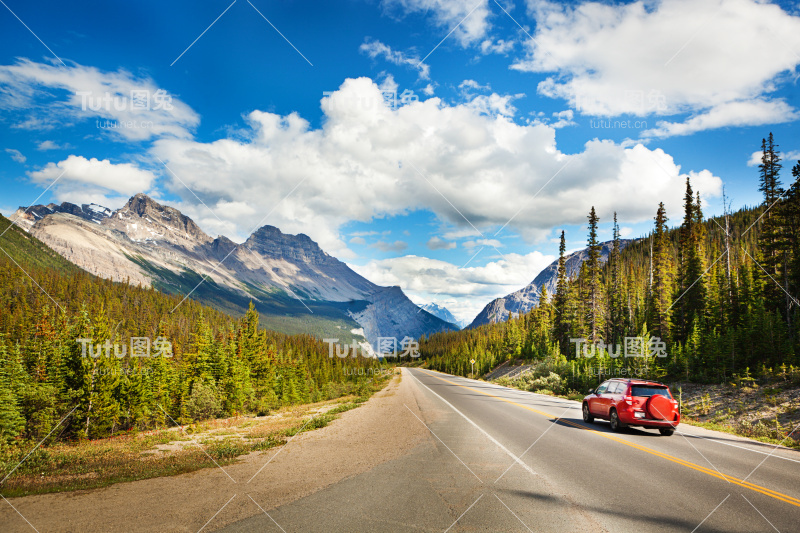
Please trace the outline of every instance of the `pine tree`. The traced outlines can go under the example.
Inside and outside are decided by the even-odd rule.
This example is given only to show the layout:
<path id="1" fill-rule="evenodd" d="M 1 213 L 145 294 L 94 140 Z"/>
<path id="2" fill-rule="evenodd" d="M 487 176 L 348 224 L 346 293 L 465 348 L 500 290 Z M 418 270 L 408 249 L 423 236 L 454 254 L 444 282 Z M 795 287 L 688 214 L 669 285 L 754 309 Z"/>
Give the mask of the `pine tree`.
<path id="1" fill-rule="evenodd" d="M 558 266 L 557 269 L 557 282 L 554 300 L 555 318 L 555 330 L 554 335 L 562 353 L 566 353 L 569 347 L 569 328 L 567 304 L 568 290 L 568 284 L 565 253 L 566 249 L 565 238 L 565 232 L 562 230 L 560 238 Z"/>
<path id="2" fill-rule="evenodd" d="M 706 285 L 704 281 L 704 275 L 707 271 L 706 267 L 705 252 L 706 231 L 702 209 L 701 200 L 699 191 L 697 191 L 694 206 L 694 249 L 693 268 L 698 274 L 699 281 L 691 291 L 694 311 L 698 317 L 704 317 L 705 313 L 707 297 L 707 292 Z"/>
<path id="3" fill-rule="evenodd" d="M 729 210 L 730 206 L 723 186 L 724 231 L 725 233 L 724 244 L 725 252 L 725 298 L 724 313 L 729 325 L 734 328 L 740 325 L 740 317 L 737 313 L 737 308 L 738 290 L 732 267 L 734 260 L 733 256 L 734 252 L 731 245 L 732 238 L 731 233 L 731 218 Z M 734 350 L 734 345 L 731 343 L 731 350 Z"/>
<path id="4" fill-rule="evenodd" d="M 185 363 L 188 365 L 189 373 L 192 377 L 192 382 L 196 381 L 215 380 L 217 372 L 217 350 L 211 329 L 201 314 L 197 319 L 195 323 L 194 340 L 190 349 L 185 355 Z"/>
<path id="5" fill-rule="evenodd" d="M 597 227 L 599 219 L 596 214 L 594 206 L 592 206 L 588 219 L 589 223 L 588 248 L 588 257 L 586 261 L 587 284 L 584 299 L 587 334 L 588 342 L 594 343 L 602 339 L 603 312 L 602 307 L 602 284 L 600 274 L 600 258 L 602 249 L 597 236 Z"/>
<path id="6" fill-rule="evenodd" d="M 705 305 L 705 288 L 703 262 L 703 250 L 702 241 L 704 234 L 699 195 L 695 198 L 691 186 L 690 179 L 686 177 L 686 191 L 684 197 L 684 219 L 679 231 L 679 266 L 678 275 L 679 281 L 677 293 L 673 304 L 676 308 L 675 333 L 675 339 L 681 342 L 685 341 L 692 330 L 694 322 L 703 316 Z"/>
<path id="7" fill-rule="evenodd" d="M 608 292 L 608 318 L 607 337 L 611 344 L 619 343 L 624 334 L 624 311 L 622 277 L 622 266 L 620 256 L 621 247 L 620 240 L 620 230 L 617 219 L 617 213 L 614 211 L 613 220 L 613 239 L 608 261 L 608 268 L 610 280 Z"/>
<path id="8" fill-rule="evenodd" d="M 669 251 L 671 246 L 667 234 L 667 224 L 668 220 L 663 202 L 660 202 L 655 219 L 655 229 L 652 236 L 653 242 L 652 260 L 653 266 L 653 280 L 649 306 L 650 310 L 650 322 L 652 331 L 666 342 L 670 337 L 671 324 L 670 315 L 672 288 L 672 263 Z"/>
<path id="9" fill-rule="evenodd" d="M 515 318 L 511 312 L 509 312 L 509 316 L 506 322 L 505 334 L 505 340 L 506 350 L 509 360 L 517 358 L 522 354 L 523 344 L 523 333 L 520 323 L 522 318 L 520 317 Z"/>
<path id="10" fill-rule="evenodd" d="M 766 208 L 772 207 L 780 198 L 783 192 L 781 186 L 779 174 L 782 167 L 780 153 L 777 149 L 778 145 L 775 144 L 772 132 L 770 132 L 767 139 L 762 139 L 762 157 L 759 166 L 760 181 L 759 186 L 759 190 L 764 196 Z M 765 218 L 772 218 L 772 214 L 766 213 Z"/>
<path id="11" fill-rule="evenodd" d="M 0 335 L 0 441 L 9 441 L 16 437 L 22 432 L 25 427 L 25 420 L 20 409 L 15 391 L 15 385 L 20 388 L 23 383 L 14 383 L 14 378 L 16 373 L 12 367 L 12 362 L 7 351 L 4 338 Z"/>
<path id="12" fill-rule="evenodd" d="M 764 196 L 762 224 L 759 242 L 759 253 L 757 257 L 767 279 L 763 285 L 766 308 L 771 311 L 783 307 L 784 293 L 780 286 L 782 280 L 783 244 L 781 240 L 781 230 L 780 203 L 783 193 L 779 173 L 782 168 L 780 154 L 774 141 L 771 131 L 767 139 L 762 139 L 762 156 L 759 168 L 759 190 Z"/>

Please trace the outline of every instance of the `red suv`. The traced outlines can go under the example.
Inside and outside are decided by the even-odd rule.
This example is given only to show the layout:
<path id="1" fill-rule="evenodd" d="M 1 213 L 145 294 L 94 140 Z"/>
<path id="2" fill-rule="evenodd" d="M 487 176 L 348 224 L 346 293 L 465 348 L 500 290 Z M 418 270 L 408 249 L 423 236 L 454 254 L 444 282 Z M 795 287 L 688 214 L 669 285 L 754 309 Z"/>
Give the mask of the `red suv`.
<path id="1" fill-rule="evenodd" d="M 678 403 L 672 396 L 667 386 L 658 382 L 633 379 L 611 379 L 603 382 L 597 389 L 590 391 L 583 401 L 583 420 L 590 424 L 597 418 L 609 420 L 613 432 L 625 427 L 636 426 L 658 429 L 661 434 L 667 436 L 672 435 L 680 420 L 680 411 Z"/>

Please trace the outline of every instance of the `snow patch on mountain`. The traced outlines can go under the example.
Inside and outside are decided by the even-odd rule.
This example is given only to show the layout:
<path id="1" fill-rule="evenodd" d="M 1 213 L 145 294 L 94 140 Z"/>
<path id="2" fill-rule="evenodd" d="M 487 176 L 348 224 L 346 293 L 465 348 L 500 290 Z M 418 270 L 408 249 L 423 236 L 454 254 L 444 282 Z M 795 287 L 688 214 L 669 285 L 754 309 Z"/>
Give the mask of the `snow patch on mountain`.
<path id="1" fill-rule="evenodd" d="M 100 224 L 105 219 L 112 215 L 112 210 L 94 203 L 79 206 L 68 202 L 64 202 L 60 205 L 53 203 L 46 205 L 36 205 L 26 208 L 20 206 L 10 218 L 10 220 L 26 231 L 30 231 L 34 224 L 48 215 L 59 213 L 65 213 L 70 214 L 85 220 Z"/>

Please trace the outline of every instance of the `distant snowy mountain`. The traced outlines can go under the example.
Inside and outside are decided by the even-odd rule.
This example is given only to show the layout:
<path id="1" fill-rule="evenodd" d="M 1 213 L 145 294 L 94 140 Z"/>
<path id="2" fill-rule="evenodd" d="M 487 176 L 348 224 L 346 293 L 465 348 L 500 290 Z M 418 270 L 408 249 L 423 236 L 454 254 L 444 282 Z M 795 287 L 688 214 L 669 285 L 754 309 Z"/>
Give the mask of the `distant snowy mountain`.
<path id="1" fill-rule="evenodd" d="M 521 313 L 526 313 L 538 304 L 542 288 L 546 287 L 548 294 L 552 296 L 556 291 L 558 272 L 558 260 L 556 260 L 538 274 L 532 282 L 523 288 L 508 295 L 494 300 L 485 306 L 468 327 L 472 328 L 485 324 L 506 321 L 510 312 L 515 316 Z M 588 249 L 582 249 L 566 256 L 566 270 L 569 277 L 577 275 L 583 262 L 588 258 Z M 608 258 L 613 241 L 602 242 L 601 257 L 601 262 L 605 262 Z M 619 244 L 621 249 L 634 241 L 622 239 Z"/>
<path id="2" fill-rule="evenodd" d="M 260 227 L 241 245 L 223 236 L 213 238 L 202 231 L 191 219 L 172 207 L 162 205 L 143 194 L 137 194 L 122 208 L 113 212 L 100 206 L 66 204 L 20 208 L 11 219 L 76 265 L 103 278 L 154 287 L 167 293 L 184 294 L 233 314 L 242 313 L 252 299 L 267 326 L 289 332 L 305 332 L 349 341 L 360 330 L 374 346 L 378 337 L 413 337 L 458 328 L 419 308 L 397 287 L 377 286 L 325 252 L 305 234 L 289 235 L 272 226 Z"/>
<path id="3" fill-rule="evenodd" d="M 437 317 L 449 323 L 454 324 L 460 328 L 466 327 L 466 323 L 457 319 L 446 307 L 433 303 L 418 306 Z"/>
<path id="4" fill-rule="evenodd" d="M 22 228 L 28 230 L 39 220 L 50 214 L 59 213 L 65 213 L 73 215 L 88 221 L 94 222 L 99 224 L 104 219 L 112 216 L 112 210 L 108 208 L 94 204 L 84 204 L 80 206 L 67 202 L 64 202 L 60 205 L 52 203 L 46 206 L 42 205 L 36 205 L 29 208 L 20 208 L 10 217 Z"/>

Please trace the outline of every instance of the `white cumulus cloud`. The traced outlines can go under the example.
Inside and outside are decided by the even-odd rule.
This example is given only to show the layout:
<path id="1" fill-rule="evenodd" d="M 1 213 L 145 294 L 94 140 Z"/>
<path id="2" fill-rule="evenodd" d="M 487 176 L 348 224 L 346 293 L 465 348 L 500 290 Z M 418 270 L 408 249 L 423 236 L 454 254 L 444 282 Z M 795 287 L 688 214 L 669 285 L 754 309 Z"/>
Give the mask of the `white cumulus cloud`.
<path id="1" fill-rule="evenodd" d="M 684 135 L 705 129 L 790 121 L 798 118 L 797 111 L 780 99 L 770 96 L 780 84 L 794 77 L 800 58 L 800 17 L 788 13 L 775 4 L 753 0 L 642 0 L 620 4 L 591 1 L 570 5 L 542 0 L 529 0 L 529 10 L 537 22 L 534 38 L 525 42 L 528 55 L 514 64 L 512 68 L 551 75 L 538 85 L 539 94 L 564 99 L 574 108 L 590 115 L 611 116 L 630 114 L 640 116 L 690 114 L 685 123 L 664 122 L 646 133 L 650 136 Z"/>
<path id="2" fill-rule="evenodd" d="M 513 49 L 515 45 L 515 41 L 509 40 L 498 39 L 494 41 L 490 39 L 485 39 L 480 44 L 480 50 L 484 55 L 495 54 L 505 55 Z"/>
<path id="3" fill-rule="evenodd" d="M 441 237 L 450 240 L 462 237 L 496 239 L 495 230 L 517 232 L 530 243 L 548 237 L 553 225 L 582 224 L 592 204 L 602 219 L 608 219 L 615 210 L 624 223 L 650 221 L 660 200 L 665 202 L 668 213 L 680 213 L 684 180 L 687 175 L 705 198 L 721 193 L 721 180 L 706 170 L 686 171 L 667 153 L 638 144 L 631 146 L 591 139 L 578 153 L 566 154 L 557 149 L 555 128 L 542 124 L 521 125 L 501 113 L 493 113 L 471 103 L 447 104 L 436 97 L 391 109 L 382 102 L 379 85 L 367 78 L 347 79 L 339 89 L 322 100 L 323 126 L 314 128 L 298 114 L 281 115 L 260 111 L 249 113 L 249 137 L 224 138 L 211 142 L 169 138 L 156 140 L 150 154 L 163 160 L 181 181 L 168 174 L 174 192 L 184 198 L 189 215 L 196 200 L 187 192 L 184 183 L 223 218 L 237 226 L 237 237 L 243 240 L 256 225 L 272 224 L 289 233 L 306 233 L 337 257 L 354 258 L 339 230 L 345 223 L 405 214 L 418 209 L 429 210 L 453 230 Z M 251 205 L 254 214 L 226 212 L 219 206 L 236 201 Z"/>
<path id="4" fill-rule="evenodd" d="M 137 193 L 149 191 L 155 180 L 155 175 L 149 171 L 141 169 L 130 163 L 115 164 L 106 159 L 100 160 L 95 158 L 87 159 L 82 156 L 71 155 L 66 159 L 57 163 L 49 163 L 41 170 L 27 172 L 33 182 L 46 186 L 54 182 L 53 190 L 58 201 L 69 201 L 80 204 L 92 201 L 108 207 L 116 207 L 122 198 L 130 197 Z M 109 200 L 107 194 L 117 195 L 117 199 Z"/>
<path id="5" fill-rule="evenodd" d="M 780 100 L 771 101 L 758 98 L 751 100 L 724 103 L 714 107 L 708 111 L 696 115 L 683 122 L 658 121 L 656 128 L 644 131 L 642 135 L 648 137 L 664 137 L 684 135 L 689 135 L 699 131 L 731 126 L 752 126 L 768 124 L 777 124 L 795 120 L 800 117 L 800 113 L 785 102 Z"/>

